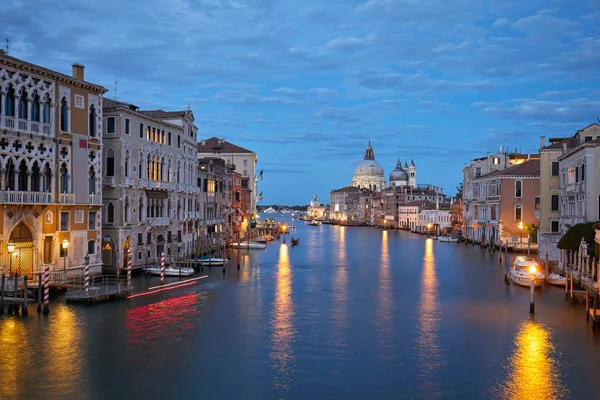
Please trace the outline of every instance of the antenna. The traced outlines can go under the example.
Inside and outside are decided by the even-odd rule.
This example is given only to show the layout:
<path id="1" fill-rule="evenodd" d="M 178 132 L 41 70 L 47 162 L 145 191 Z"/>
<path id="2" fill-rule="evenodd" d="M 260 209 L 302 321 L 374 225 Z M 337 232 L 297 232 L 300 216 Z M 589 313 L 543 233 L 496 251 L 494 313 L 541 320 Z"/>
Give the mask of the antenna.
<path id="1" fill-rule="evenodd" d="M 113 82 L 115 83 L 114 99 L 115 100 L 117 100 L 118 83 L 118 81 Z"/>
<path id="2" fill-rule="evenodd" d="M 5 38 L 6 45 L 5 43 L 6 52 L 7 56 L 9 54 L 10 42 L 11 41 L 7 38 Z"/>

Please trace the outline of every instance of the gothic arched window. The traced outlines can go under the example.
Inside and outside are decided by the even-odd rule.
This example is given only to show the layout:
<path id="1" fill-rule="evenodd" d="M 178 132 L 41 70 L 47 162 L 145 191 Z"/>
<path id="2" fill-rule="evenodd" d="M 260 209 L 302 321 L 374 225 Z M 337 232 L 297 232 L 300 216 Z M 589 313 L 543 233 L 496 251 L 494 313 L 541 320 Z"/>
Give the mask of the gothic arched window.
<path id="1" fill-rule="evenodd" d="M 60 172 L 60 193 L 69 193 L 69 179 L 68 170 L 65 162 L 61 165 Z"/>
<path id="2" fill-rule="evenodd" d="M 42 188 L 44 192 L 49 192 L 51 191 L 52 183 L 52 174 L 51 169 L 48 163 L 45 164 L 43 175 L 43 186 Z"/>
<path id="3" fill-rule="evenodd" d="M 28 107 L 27 94 L 24 88 L 21 91 L 19 99 L 18 112 L 18 118 L 21 119 L 27 119 L 27 109 Z"/>
<path id="4" fill-rule="evenodd" d="M 39 122 L 40 120 L 40 98 L 37 92 L 34 95 L 32 104 L 31 113 L 31 121 Z"/>
<path id="5" fill-rule="evenodd" d="M 32 172 L 30 177 L 31 181 L 31 191 L 38 192 L 40 191 L 40 169 L 37 161 L 35 161 L 32 167 Z"/>
<path id="6" fill-rule="evenodd" d="M 112 224 L 114 223 L 114 206 L 113 204 L 109 202 L 107 205 L 107 223 Z"/>
<path id="7" fill-rule="evenodd" d="M 69 130 L 69 120 L 68 103 L 66 97 L 63 97 L 60 104 L 60 115 L 61 131 L 66 132 L 70 131 Z"/>
<path id="8" fill-rule="evenodd" d="M 51 114 L 50 109 L 50 99 L 49 95 L 46 95 L 44 99 L 42 114 L 42 122 L 45 123 L 50 123 L 50 118 Z"/>
<path id="9" fill-rule="evenodd" d="M 89 194 L 96 194 L 96 178 L 95 171 L 93 166 L 91 166 L 89 170 Z"/>
<path id="10" fill-rule="evenodd" d="M 7 91 L 7 95 L 5 101 L 5 116 L 14 117 L 15 115 L 15 91 L 12 85 L 12 83 L 9 87 Z"/>
<path id="11" fill-rule="evenodd" d="M 89 136 L 92 137 L 96 137 L 96 115 L 95 106 L 91 104 L 89 114 Z"/>
<path id="12" fill-rule="evenodd" d="M 28 190 L 27 185 L 27 181 L 28 169 L 27 164 L 25 160 L 22 160 L 19 166 L 18 179 L 18 190 L 21 191 L 26 191 Z"/>

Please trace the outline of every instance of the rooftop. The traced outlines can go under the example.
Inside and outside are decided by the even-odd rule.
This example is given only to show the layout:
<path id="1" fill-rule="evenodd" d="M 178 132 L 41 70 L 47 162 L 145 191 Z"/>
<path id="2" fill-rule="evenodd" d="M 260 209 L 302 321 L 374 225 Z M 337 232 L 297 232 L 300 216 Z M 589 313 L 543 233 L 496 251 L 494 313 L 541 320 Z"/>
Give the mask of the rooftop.
<path id="1" fill-rule="evenodd" d="M 152 118 L 159 119 L 168 119 L 185 118 L 187 110 L 179 111 L 174 111 L 154 110 L 149 110 L 145 111 L 138 111 L 142 114 Z"/>
<path id="2" fill-rule="evenodd" d="M 231 143 L 219 138 L 214 137 L 204 140 L 198 143 L 198 153 L 210 153 L 214 154 L 221 153 L 250 153 L 254 154 L 254 152 Z"/>
<path id="3" fill-rule="evenodd" d="M 540 159 L 533 159 L 527 161 L 505 169 L 501 170 L 494 171 L 478 178 L 478 180 L 485 179 L 497 176 L 525 176 L 540 177 Z"/>

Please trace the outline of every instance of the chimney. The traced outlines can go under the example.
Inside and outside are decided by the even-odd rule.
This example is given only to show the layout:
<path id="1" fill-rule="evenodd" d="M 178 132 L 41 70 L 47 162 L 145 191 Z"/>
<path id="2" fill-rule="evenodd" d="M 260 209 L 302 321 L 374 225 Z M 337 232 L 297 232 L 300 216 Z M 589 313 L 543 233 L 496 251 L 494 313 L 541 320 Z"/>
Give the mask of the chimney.
<path id="1" fill-rule="evenodd" d="M 77 63 L 73 63 L 72 66 L 72 77 L 78 80 L 84 81 L 84 70 L 85 66 L 81 64 Z"/>
<path id="2" fill-rule="evenodd" d="M 567 142 L 565 141 L 562 142 L 562 147 L 563 153 L 566 153 L 567 151 Z"/>
<path id="3" fill-rule="evenodd" d="M 545 136 L 540 136 L 540 148 L 546 147 L 545 146 Z"/>
<path id="4" fill-rule="evenodd" d="M 487 157 L 487 168 L 489 171 L 490 167 L 491 163 L 490 164 L 491 154 L 492 153 L 488 152 L 486 153 Z"/>

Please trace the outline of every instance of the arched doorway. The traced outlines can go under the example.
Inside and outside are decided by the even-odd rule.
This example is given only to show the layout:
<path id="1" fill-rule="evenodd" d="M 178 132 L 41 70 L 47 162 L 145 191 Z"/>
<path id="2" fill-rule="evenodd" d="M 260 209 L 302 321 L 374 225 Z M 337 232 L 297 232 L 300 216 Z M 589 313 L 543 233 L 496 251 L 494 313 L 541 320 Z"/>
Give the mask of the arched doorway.
<path id="1" fill-rule="evenodd" d="M 102 249 L 102 260 L 103 266 L 110 269 L 115 268 L 116 261 L 115 244 L 113 240 L 110 236 L 105 236 L 103 240 Z"/>
<path id="2" fill-rule="evenodd" d="M 30 230 L 22 220 L 12 231 L 10 237 L 9 242 L 14 244 L 15 247 L 13 252 L 8 256 L 10 257 L 9 266 L 11 262 L 13 275 L 21 276 L 25 274 L 29 277 L 31 277 L 33 273 L 33 236 Z"/>
<path id="3" fill-rule="evenodd" d="M 160 235 L 158 235 L 156 240 L 157 244 L 156 249 L 156 255 L 157 259 L 160 259 L 161 255 L 164 251 L 165 245 L 164 237 L 161 233 Z"/>
<path id="4" fill-rule="evenodd" d="M 122 262 L 120 268 L 124 269 L 127 268 L 128 262 L 128 250 L 131 249 L 131 240 L 129 236 L 127 236 L 124 241 L 123 245 L 123 249 Z"/>

